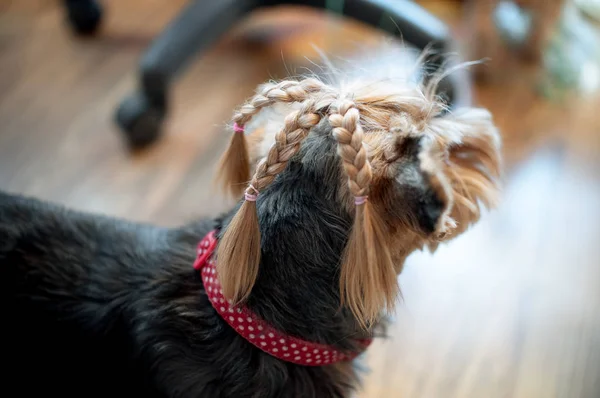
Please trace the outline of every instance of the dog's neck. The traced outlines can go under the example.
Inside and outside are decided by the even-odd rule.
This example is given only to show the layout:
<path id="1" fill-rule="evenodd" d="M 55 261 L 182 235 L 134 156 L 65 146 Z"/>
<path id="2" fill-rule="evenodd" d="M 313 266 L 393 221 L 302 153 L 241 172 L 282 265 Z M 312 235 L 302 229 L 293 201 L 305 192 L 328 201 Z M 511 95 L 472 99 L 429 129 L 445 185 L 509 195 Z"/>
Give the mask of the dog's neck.
<path id="1" fill-rule="evenodd" d="M 332 181 L 325 181 L 328 177 L 320 174 L 317 170 L 335 169 L 337 164 L 324 164 L 320 167 L 308 166 L 298 161 L 291 162 L 287 169 L 260 197 L 257 205 L 262 245 L 262 254 L 257 281 L 246 304 L 249 309 L 283 332 L 312 341 L 334 345 L 344 349 L 356 349 L 356 339 L 366 337 L 370 334 L 361 329 L 349 310 L 340 305 L 339 284 L 339 266 L 342 254 L 351 226 L 351 217 L 336 202 L 339 180 L 336 175 L 328 176 Z M 321 162 L 337 162 L 337 158 L 333 155 L 330 159 L 322 157 Z M 225 217 L 225 226 L 230 217 Z"/>

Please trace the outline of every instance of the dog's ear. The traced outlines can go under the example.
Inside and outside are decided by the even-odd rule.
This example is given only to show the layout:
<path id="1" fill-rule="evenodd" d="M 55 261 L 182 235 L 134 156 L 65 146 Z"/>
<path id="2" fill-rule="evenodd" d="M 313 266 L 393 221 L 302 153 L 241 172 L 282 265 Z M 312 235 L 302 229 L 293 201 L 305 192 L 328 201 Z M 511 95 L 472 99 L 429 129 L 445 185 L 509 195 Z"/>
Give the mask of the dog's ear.
<path id="1" fill-rule="evenodd" d="M 438 147 L 443 148 L 444 159 L 439 177 L 451 200 L 451 204 L 442 223 L 451 223 L 451 228 L 444 228 L 448 225 L 441 225 L 441 237 L 445 240 L 452 238 L 463 232 L 471 225 L 479 220 L 481 213 L 480 205 L 490 209 L 497 205 L 499 193 L 502 166 L 501 145 L 501 137 L 495 125 L 489 112 L 483 109 L 468 108 L 462 111 L 431 121 L 431 127 L 436 134 Z"/>
<path id="2" fill-rule="evenodd" d="M 449 239 L 463 232 L 471 225 L 479 220 L 481 214 L 480 207 L 482 205 L 489 209 L 495 207 L 498 203 L 502 165 L 502 155 L 501 150 L 502 140 L 489 112 L 483 109 L 471 108 L 433 121 L 432 125 L 439 135 L 440 145 L 446 147 L 447 159 L 444 163 L 442 173 L 445 178 L 450 189 L 453 205 L 448 215 L 457 226 L 447 232 L 445 239 Z"/>
<path id="3" fill-rule="evenodd" d="M 408 228 L 427 243 L 433 243 L 454 237 L 478 220 L 480 215 L 480 203 L 491 208 L 496 202 L 501 165 L 500 137 L 487 111 L 476 109 L 468 109 L 461 112 L 433 119 L 429 123 L 424 133 L 399 134 L 392 137 L 392 144 L 388 145 L 387 161 L 389 165 L 386 169 L 385 176 L 379 182 L 378 201 L 383 204 L 388 219 L 400 226 Z"/>

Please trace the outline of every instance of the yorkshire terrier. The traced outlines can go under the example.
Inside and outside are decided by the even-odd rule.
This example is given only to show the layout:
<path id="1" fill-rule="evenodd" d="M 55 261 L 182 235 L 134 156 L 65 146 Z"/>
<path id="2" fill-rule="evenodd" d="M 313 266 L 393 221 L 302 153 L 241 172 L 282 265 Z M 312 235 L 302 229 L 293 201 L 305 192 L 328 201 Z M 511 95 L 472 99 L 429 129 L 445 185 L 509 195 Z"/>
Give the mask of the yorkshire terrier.
<path id="1" fill-rule="evenodd" d="M 6 397 L 58 396 L 63 397 L 315 397 L 348 397 L 359 387 L 359 357 L 372 339 L 383 335 L 386 314 L 392 311 L 399 294 L 398 276 L 409 253 L 453 239 L 479 219 L 482 206 L 493 207 L 499 187 L 501 139 L 488 111 L 479 108 L 449 109 L 435 93 L 435 79 L 416 83 L 363 76 L 330 82 L 312 77 L 265 83 L 233 116 L 231 143 L 221 162 L 221 182 L 242 199 L 229 213 L 170 229 L 77 212 L 35 199 L 0 193 L 0 307 L 2 311 L 2 376 Z"/>

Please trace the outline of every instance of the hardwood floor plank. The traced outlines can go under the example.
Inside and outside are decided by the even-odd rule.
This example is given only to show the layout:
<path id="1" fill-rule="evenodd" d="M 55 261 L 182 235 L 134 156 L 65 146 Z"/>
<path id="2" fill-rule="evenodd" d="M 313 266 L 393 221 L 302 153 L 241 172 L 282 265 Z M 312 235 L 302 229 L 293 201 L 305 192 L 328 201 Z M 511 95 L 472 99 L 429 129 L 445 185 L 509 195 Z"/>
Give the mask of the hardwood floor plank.
<path id="1" fill-rule="evenodd" d="M 506 165 L 505 186 L 500 206 L 466 234 L 432 254 L 419 252 L 410 257 L 400 278 L 404 298 L 393 318 L 389 340 L 376 342 L 366 355 L 369 369 L 359 398 L 596 398 L 600 396 L 600 146 L 600 95 L 576 96 L 561 104 L 542 100 L 532 92 L 530 69 L 516 69 L 507 83 L 475 86 L 476 103 L 490 109 L 503 134 Z M 99 37 L 84 40 L 74 37 L 64 26 L 62 13 L 56 4 L 38 0 L 0 1 L 0 189 L 34 195 L 79 209 L 173 226 L 202 215 L 223 211 L 232 204 L 214 191 L 212 184 L 216 163 L 229 138 L 223 132 L 233 110 L 264 80 L 304 71 L 318 55 L 312 44 L 335 57 L 352 58 L 376 49 L 381 37 L 358 23 L 340 23 L 306 11 L 284 11 L 280 14 L 259 14 L 247 20 L 196 61 L 172 88 L 172 107 L 163 138 L 153 147 L 134 155 L 127 152 L 112 119 L 115 107 L 135 87 L 138 58 L 155 35 L 178 13 L 186 1 L 140 0 L 106 1 L 107 19 Z M 435 1 L 429 5 L 446 18 L 457 19 L 456 3 Z"/>

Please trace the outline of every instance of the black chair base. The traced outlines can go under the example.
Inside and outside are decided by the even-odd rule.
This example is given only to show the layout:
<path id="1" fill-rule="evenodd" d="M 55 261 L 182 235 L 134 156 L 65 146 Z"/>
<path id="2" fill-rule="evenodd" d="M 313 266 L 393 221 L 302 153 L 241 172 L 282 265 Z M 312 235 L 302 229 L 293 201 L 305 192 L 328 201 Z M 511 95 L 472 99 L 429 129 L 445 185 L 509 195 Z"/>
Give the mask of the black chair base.
<path id="1" fill-rule="evenodd" d="M 93 0 L 65 0 L 67 19 L 72 28 L 77 34 L 84 35 L 91 35 L 97 32 L 98 29 L 101 24 L 103 15 L 103 9 L 97 1 Z"/>
<path id="2" fill-rule="evenodd" d="M 254 10 L 261 8 L 288 5 L 308 6 L 357 20 L 401 38 L 406 42 L 420 49 L 428 47 L 440 53 L 429 64 L 438 70 L 444 62 L 443 53 L 451 49 L 451 38 L 446 25 L 411 0 L 348 0 L 336 3 L 335 9 L 331 9 L 333 2 L 325 0 L 191 0 L 185 8 L 154 41 L 141 60 L 139 85 L 135 92 L 121 103 L 115 115 L 115 121 L 124 133 L 130 147 L 144 147 L 154 142 L 161 134 L 163 120 L 167 115 L 169 87 L 172 81 L 182 72 L 189 61 L 212 45 L 227 31 Z M 75 30 L 80 33 L 93 33 L 101 22 L 102 10 L 94 0 L 66 0 L 69 18 Z M 442 82 L 439 87 L 442 94 L 453 104 L 464 105 L 470 95 L 469 79 L 455 75 Z"/>
<path id="3" fill-rule="evenodd" d="M 120 105 L 115 115 L 115 122 L 122 129 L 127 143 L 130 148 L 137 149 L 143 148 L 155 142 L 160 135 L 163 122 L 167 112 L 164 106 L 157 104 L 153 104 L 151 100 L 142 93 L 137 92 L 125 99 Z"/>

